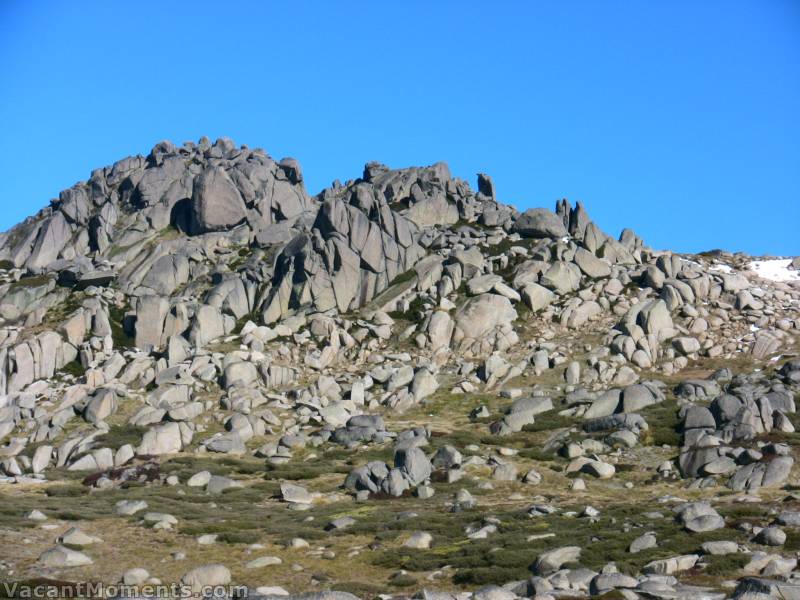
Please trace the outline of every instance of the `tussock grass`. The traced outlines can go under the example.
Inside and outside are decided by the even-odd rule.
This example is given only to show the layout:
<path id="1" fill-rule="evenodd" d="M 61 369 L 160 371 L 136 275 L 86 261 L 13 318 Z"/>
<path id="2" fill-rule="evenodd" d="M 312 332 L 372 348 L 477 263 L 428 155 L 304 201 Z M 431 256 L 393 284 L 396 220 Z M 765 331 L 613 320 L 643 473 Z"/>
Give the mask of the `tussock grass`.
<path id="1" fill-rule="evenodd" d="M 144 434 L 148 429 L 145 427 L 141 427 L 128 424 L 121 424 L 119 425 L 112 425 L 107 432 L 96 439 L 96 443 L 97 447 L 108 447 L 115 451 L 127 444 L 133 445 L 134 447 L 139 445 Z"/>

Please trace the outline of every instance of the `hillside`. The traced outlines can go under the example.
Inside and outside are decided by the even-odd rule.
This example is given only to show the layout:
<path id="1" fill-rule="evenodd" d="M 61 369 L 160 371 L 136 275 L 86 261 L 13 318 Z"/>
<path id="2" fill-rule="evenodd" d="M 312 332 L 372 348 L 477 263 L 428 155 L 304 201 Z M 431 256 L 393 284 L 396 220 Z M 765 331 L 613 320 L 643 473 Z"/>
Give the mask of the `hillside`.
<path id="1" fill-rule="evenodd" d="M 614 236 L 599 229 L 581 203 L 520 211 L 499 201 L 491 177 L 479 173 L 475 187 L 451 175 L 446 164 L 398 169 L 370 162 L 360 177 L 309 195 L 300 164 L 222 139 L 181 145 L 161 141 L 147 156 L 128 157 L 95 172 L 0 237 L 0 544 L 0 580 L 11 582 L 39 581 L 164 584 L 247 586 L 250 599 L 325 591 L 322 600 L 400 596 L 437 600 L 539 598 L 800 598 L 800 510 L 796 398 L 800 385 L 800 258 L 748 256 L 717 250 L 695 255 L 653 250 L 630 228 Z"/>

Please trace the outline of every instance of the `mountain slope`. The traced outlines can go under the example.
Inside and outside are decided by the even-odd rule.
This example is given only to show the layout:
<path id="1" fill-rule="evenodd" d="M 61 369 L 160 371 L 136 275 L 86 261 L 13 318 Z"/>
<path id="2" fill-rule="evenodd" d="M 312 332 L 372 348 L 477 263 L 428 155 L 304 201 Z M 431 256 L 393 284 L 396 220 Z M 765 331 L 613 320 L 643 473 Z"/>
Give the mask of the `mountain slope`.
<path id="1" fill-rule="evenodd" d="M 793 583 L 797 498 L 782 499 L 794 479 L 800 285 L 795 276 L 800 260 L 760 261 L 722 251 L 688 256 L 652 250 L 629 228 L 615 238 L 600 230 L 580 203 L 518 211 L 497 201 L 490 176 L 479 174 L 476 192 L 443 164 L 400 170 L 369 162 L 361 178 L 308 195 L 299 163 L 219 139 L 193 144 L 158 143 L 148 155 L 123 159 L 60 194 L 48 207 L 0 236 L 0 489 L 5 506 L 3 541 L 17 546 L 28 535 L 28 549 L 0 563 L 5 580 L 48 576 L 115 583 L 127 568 L 126 579 L 258 585 L 277 582 L 293 592 L 327 588 L 369 596 L 401 589 L 474 590 L 484 584 L 508 585 L 492 595 L 581 595 L 664 586 L 664 597 L 710 597 L 723 580 L 739 578 L 737 597 L 751 589 L 788 590 Z M 58 529 L 25 527 L 35 507 Z M 747 574 L 779 578 L 772 582 L 747 580 Z M 182 552 L 189 561 L 167 559 L 168 552 Z M 62 532 L 72 520 L 85 532 Z"/>

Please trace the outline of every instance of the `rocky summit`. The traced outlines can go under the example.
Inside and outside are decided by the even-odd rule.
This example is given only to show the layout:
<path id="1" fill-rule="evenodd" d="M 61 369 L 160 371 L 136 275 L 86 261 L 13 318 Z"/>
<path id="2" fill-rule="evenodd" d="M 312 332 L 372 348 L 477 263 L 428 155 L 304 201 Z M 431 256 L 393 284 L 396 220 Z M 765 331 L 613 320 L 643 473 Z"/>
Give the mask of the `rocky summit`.
<path id="1" fill-rule="evenodd" d="M 510 600 L 518 598 L 724 599 L 800 598 L 800 488 L 796 400 L 800 385 L 800 259 L 713 251 L 692 255 L 652 249 L 630 228 L 615 237 L 601 230 L 581 203 L 520 211 L 499 201 L 491 177 L 479 173 L 475 186 L 452 176 L 446 164 L 397 169 L 369 162 L 360 177 L 310 195 L 296 159 L 274 160 L 262 150 L 204 138 L 197 143 L 158 143 L 147 156 L 132 156 L 98 170 L 0 237 L 0 543 L 0 580 L 22 584 L 45 581 L 133 586 L 132 599 L 141 585 L 178 584 L 199 597 L 218 584 L 229 597 L 335 600 L 406 597 L 434 600 Z"/>

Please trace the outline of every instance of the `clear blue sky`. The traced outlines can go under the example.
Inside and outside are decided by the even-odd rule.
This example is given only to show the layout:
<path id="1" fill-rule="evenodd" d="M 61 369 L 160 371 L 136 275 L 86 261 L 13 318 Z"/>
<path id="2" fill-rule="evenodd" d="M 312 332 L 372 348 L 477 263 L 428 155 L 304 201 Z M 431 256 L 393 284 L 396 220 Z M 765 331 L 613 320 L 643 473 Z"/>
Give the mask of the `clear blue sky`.
<path id="1" fill-rule="evenodd" d="M 0 0 L 0 229 L 5 229 L 43 206 L 62 189 L 88 177 L 91 170 L 131 154 L 146 154 L 157 141 L 229 136 L 239 143 L 262 147 L 274 157 L 295 156 L 302 164 L 312 194 L 334 180 L 358 177 L 365 162 L 376 159 L 396 167 L 447 160 L 453 173 L 475 183 L 476 171 L 492 174 L 501 200 L 521 208 L 553 205 L 558 197 L 584 201 L 591 216 L 613 236 L 629 225 L 654 247 L 694 252 L 717 247 L 754 253 L 800 254 L 800 0 L 497 2 L 470 1 L 126 2 Z"/>

